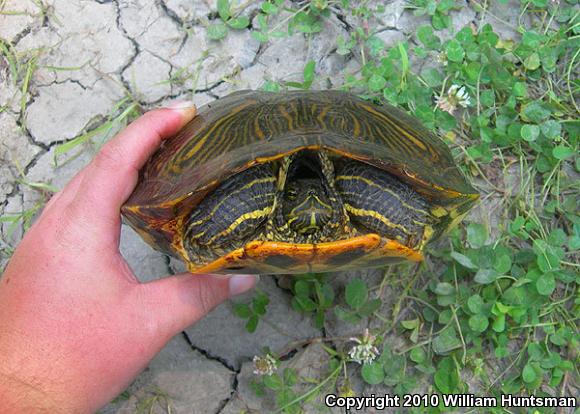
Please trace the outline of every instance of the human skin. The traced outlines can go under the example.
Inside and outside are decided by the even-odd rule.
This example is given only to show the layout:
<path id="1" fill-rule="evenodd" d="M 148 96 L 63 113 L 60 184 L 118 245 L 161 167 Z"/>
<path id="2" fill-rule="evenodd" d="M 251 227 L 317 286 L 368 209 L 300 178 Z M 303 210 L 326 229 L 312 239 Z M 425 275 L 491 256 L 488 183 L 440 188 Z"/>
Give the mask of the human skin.
<path id="1" fill-rule="evenodd" d="M 148 112 L 105 145 L 92 162 L 72 179 L 64 189 L 52 197 L 39 218 L 26 234 L 14 253 L 0 281 L 0 413 L 89 413 L 97 410 L 125 389 L 172 337 L 201 318 L 215 306 L 230 297 L 250 289 L 256 281 L 252 275 L 227 278 L 209 275 L 180 274 L 141 284 L 119 252 L 119 243 L 121 222 L 120 208 L 137 183 L 139 169 L 165 138 L 172 136 L 197 113 L 193 104 L 183 103 Z"/>

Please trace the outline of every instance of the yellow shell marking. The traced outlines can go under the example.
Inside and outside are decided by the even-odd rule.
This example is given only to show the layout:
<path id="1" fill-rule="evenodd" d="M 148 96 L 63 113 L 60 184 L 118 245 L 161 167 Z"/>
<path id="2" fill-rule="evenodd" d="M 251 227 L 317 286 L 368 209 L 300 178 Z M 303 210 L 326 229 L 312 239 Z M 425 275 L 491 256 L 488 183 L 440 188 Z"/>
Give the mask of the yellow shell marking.
<path id="1" fill-rule="evenodd" d="M 410 140 L 417 146 L 423 150 L 427 149 L 423 142 L 422 142 L 412 135 L 410 134 L 389 118 L 380 112 L 375 110 L 375 109 L 368 105 L 360 105 L 364 108 L 369 112 L 380 118 L 387 123 L 393 126 L 397 131 Z"/>
<path id="2" fill-rule="evenodd" d="M 208 138 L 212 137 L 215 129 L 219 128 L 222 124 L 227 122 L 231 118 L 251 104 L 251 102 L 249 102 L 244 105 L 240 105 L 236 108 L 233 108 L 228 116 L 224 117 L 216 122 L 215 123 L 210 130 L 206 132 L 204 136 L 191 148 L 189 150 L 179 161 L 187 160 L 191 158 L 205 145 Z"/>

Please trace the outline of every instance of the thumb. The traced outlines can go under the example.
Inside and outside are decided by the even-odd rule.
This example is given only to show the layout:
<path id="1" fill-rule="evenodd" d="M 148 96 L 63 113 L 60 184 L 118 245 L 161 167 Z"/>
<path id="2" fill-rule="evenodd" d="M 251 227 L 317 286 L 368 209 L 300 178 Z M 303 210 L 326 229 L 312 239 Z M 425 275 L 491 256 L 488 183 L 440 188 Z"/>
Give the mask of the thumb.
<path id="1" fill-rule="evenodd" d="M 187 273 L 156 280 L 140 285 L 141 300 L 146 302 L 145 310 L 158 328 L 158 334 L 164 336 L 171 337 L 198 321 L 215 307 L 229 298 L 247 291 L 255 286 L 258 277 L 253 275 L 235 275 L 231 276 L 217 275 L 197 275 Z"/>

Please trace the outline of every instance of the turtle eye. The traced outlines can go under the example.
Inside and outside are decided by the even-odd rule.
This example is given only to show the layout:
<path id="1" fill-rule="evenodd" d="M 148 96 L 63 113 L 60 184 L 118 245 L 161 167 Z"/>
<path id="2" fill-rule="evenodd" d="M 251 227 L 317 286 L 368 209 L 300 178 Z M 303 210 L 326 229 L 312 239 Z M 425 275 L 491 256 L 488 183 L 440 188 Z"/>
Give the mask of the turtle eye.
<path id="1" fill-rule="evenodd" d="M 298 194 L 298 192 L 295 188 L 291 187 L 287 189 L 286 194 L 286 198 L 291 201 L 295 200 L 297 198 Z"/>

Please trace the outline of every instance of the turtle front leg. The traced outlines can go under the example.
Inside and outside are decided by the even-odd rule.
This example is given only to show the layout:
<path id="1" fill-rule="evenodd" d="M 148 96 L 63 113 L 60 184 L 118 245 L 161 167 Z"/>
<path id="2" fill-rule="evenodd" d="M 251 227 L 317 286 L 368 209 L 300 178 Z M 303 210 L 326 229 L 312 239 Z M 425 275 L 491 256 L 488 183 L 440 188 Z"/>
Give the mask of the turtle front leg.
<path id="1" fill-rule="evenodd" d="M 337 188 L 352 222 L 356 225 L 413 248 L 426 241 L 425 235 L 429 233 L 431 218 L 427 201 L 412 188 L 390 174 L 384 171 L 360 162 L 352 161 L 343 165 L 337 173 L 336 180 Z"/>
<path id="2" fill-rule="evenodd" d="M 242 246 L 249 241 L 259 239 L 263 230 L 263 224 L 273 210 L 276 190 L 276 180 L 270 165 L 259 165 L 248 169 L 228 179 L 202 201 L 192 212 L 186 223 L 183 238 L 185 246 L 192 257 L 198 257 L 203 263 L 212 260 L 226 252 Z"/>

